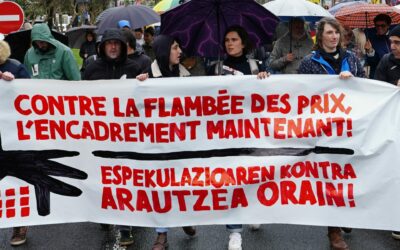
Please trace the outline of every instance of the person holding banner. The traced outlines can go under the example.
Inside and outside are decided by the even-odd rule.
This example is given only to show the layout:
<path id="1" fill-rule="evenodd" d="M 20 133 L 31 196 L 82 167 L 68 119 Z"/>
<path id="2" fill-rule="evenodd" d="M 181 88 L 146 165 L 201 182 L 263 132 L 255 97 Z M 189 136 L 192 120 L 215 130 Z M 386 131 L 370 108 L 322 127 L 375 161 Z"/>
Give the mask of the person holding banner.
<path id="1" fill-rule="evenodd" d="M 339 78 L 343 80 L 356 76 L 357 77 L 365 77 L 365 72 L 359 60 L 355 54 L 350 51 L 346 51 L 341 45 L 343 33 L 343 28 L 337 20 L 330 18 L 322 18 L 317 26 L 316 41 L 313 53 L 303 59 L 299 67 L 298 74 L 320 74 L 339 75 Z M 332 249 L 337 250 L 348 250 L 349 248 L 342 236 L 340 227 L 328 227 L 328 235 Z M 348 233 L 351 232 L 351 228 L 342 228 L 342 230 Z"/>
<path id="2" fill-rule="evenodd" d="M 209 75 L 257 75 L 257 78 L 264 79 L 269 76 L 265 66 L 262 62 L 259 62 L 254 59 L 248 59 L 247 54 L 251 51 L 252 47 L 248 34 L 244 28 L 240 26 L 231 26 L 225 31 L 224 40 L 224 49 L 228 57 L 223 61 L 219 61 L 210 67 Z"/>
<path id="3" fill-rule="evenodd" d="M 0 79 L 8 81 L 10 81 L 14 79 L 14 75 L 11 73 L 7 71 L 4 72 L 0 71 Z"/>
<path id="4" fill-rule="evenodd" d="M 189 72 L 184 66 L 180 64 L 180 60 L 182 55 L 182 51 L 179 46 L 176 40 L 172 37 L 165 35 L 160 35 L 153 41 L 153 48 L 155 55 L 156 60 L 151 64 L 150 75 L 151 78 L 174 77 L 184 77 L 191 76 Z M 167 249 L 169 245 L 168 243 L 167 236 L 168 228 L 163 228 L 160 227 L 156 228 L 157 236 L 156 240 L 153 245 L 152 250 L 163 250 Z M 195 228 L 191 226 L 182 227 L 185 233 L 190 236 L 194 236 L 196 232 Z"/>
<path id="5" fill-rule="evenodd" d="M 0 40 L 0 79 L 7 80 L 5 81 L 10 81 L 16 78 L 31 78 L 25 66 L 18 61 L 14 59 L 10 59 L 11 51 L 9 44 L 5 41 Z M 10 242 L 11 246 L 16 246 L 24 244 L 26 241 L 26 236 L 28 228 L 29 227 L 24 226 L 20 227 L 14 227 L 12 236 Z"/>
<path id="6" fill-rule="evenodd" d="M 87 65 L 83 79 L 86 80 L 114 79 L 135 78 L 139 80 L 146 80 L 149 74 L 141 74 L 142 71 L 139 65 L 133 60 L 128 58 L 128 45 L 122 30 L 118 29 L 110 29 L 105 31 L 99 44 L 98 55 L 99 59 L 94 61 Z M 120 245 L 125 246 L 133 244 L 133 238 L 130 226 L 117 226 L 121 234 Z M 101 224 L 102 228 L 107 229 L 107 224 Z"/>
<path id="7" fill-rule="evenodd" d="M 341 44 L 343 28 L 335 19 L 329 18 L 322 18 L 317 27 L 316 42 L 314 46 L 314 51 L 309 55 L 303 59 L 299 67 L 298 74 L 322 74 L 339 75 L 340 79 L 347 79 L 354 76 L 359 77 L 365 77 L 365 72 L 359 60 L 355 54 L 342 48 Z"/>
<path id="8" fill-rule="evenodd" d="M 9 57 L 11 54 L 11 50 L 9 44 L 5 41 L 0 40 L 0 78 L 4 80 L 8 80 L 9 81 L 14 79 L 15 78 L 30 78 L 30 76 L 25 66 L 18 61 L 14 59 L 10 59 Z"/>
<path id="9" fill-rule="evenodd" d="M 128 58 L 126 40 L 122 33 L 122 31 L 118 29 L 109 29 L 103 34 L 102 39 L 99 45 L 99 59 L 88 65 L 84 73 L 83 80 L 115 79 L 126 78 L 135 78 L 139 80 L 147 79 L 147 74 L 141 74 L 140 66 L 132 60 Z"/>
<path id="10" fill-rule="evenodd" d="M 248 59 L 247 54 L 252 50 L 252 45 L 247 32 L 242 26 L 231 26 L 225 31 L 224 40 L 224 49 L 228 57 L 222 62 L 217 62 L 213 67 L 212 65 L 210 74 L 221 75 L 257 75 L 257 79 L 264 79 L 269 77 L 270 73 L 266 71 L 266 67 L 263 63 L 259 63 L 254 59 Z M 231 224 L 226 226 L 230 233 L 228 247 L 229 250 L 242 250 L 242 241 L 241 234 L 243 226 L 240 224 Z M 251 224 L 250 227 L 253 231 L 260 229 L 260 224 Z"/>

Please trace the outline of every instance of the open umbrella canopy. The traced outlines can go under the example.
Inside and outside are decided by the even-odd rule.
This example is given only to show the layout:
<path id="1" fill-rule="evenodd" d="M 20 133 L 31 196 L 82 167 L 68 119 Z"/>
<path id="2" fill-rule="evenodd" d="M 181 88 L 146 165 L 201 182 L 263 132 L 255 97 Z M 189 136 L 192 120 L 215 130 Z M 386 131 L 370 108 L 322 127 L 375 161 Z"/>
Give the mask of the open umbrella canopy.
<path id="1" fill-rule="evenodd" d="M 28 50 L 31 46 L 31 30 L 29 29 L 30 30 L 26 30 L 14 32 L 7 35 L 4 40 L 8 42 L 10 46 L 11 50 L 11 54 L 10 58 L 12 58 L 16 59 L 22 63 L 23 63 L 25 55 Z M 61 33 L 57 31 L 53 30 L 51 30 L 51 32 L 54 38 L 62 43 L 67 46 L 68 46 L 68 37 Z"/>
<path id="2" fill-rule="evenodd" d="M 68 44 L 70 48 L 75 48 L 79 49 L 82 43 L 85 42 L 86 38 L 86 33 L 89 31 L 93 31 L 98 28 L 96 27 L 98 26 L 86 25 L 82 25 L 84 26 L 75 27 L 68 30 L 65 34 L 68 38 Z"/>
<path id="3" fill-rule="evenodd" d="M 227 28 L 233 25 L 240 25 L 246 29 L 253 44 L 257 46 L 269 42 L 272 37 L 279 19 L 265 8 L 252 0 L 192 0 L 168 11 L 161 15 L 161 34 L 169 35 L 177 39 L 187 55 L 214 56 L 218 56 L 222 53 L 223 36 Z"/>
<path id="4" fill-rule="evenodd" d="M 283 21 L 289 21 L 293 18 L 301 18 L 306 21 L 315 22 L 319 20 L 324 17 L 334 17 L 329 12 L 319 5 L 310 2 L 306 0 L 275 0 L 262 5 L 267 9 L 277 16 Z"/>
<path id="5" fill-rule="evenodd" d="M 97 34 L 103 34 L 106 29 L 113 28 L 117 28 L 117 25 L 120 20 L 129 20 L 132 29 L 140 28 L 154 23 L 160 22 L 160 17 L 155 11 L 148 7 L 141 5 L 130 5 L 126 6 L 123 6 L 111 8 L 106 10 L 100 14 L 96 22 L 97 22 L 98 29 Z"/>
<path id="6" fill-rule="evenodd" d="M 392 24 L 400 24 L 400 9 L 384 4 L 362 4 L 360 5 L 352 5 L 346 6 L 342 8 L 336 12 L 335 17 L 343 26 L 347 26 L 351 28 L 370 28 L 374 27 L 373 19 L 379 14 L 386 14 L 392 18 Z"/>
<path id="7" fill-rule="evenodd" d="M 342 8 L 346 6 L 357 4 L 366 4 L 366 2 L 364 1 L 350 1 L 348 2 L 343 2 L 336 4 L 329 9 L 328 11 L 333 15 L 335 15 L 337 11 L 338 11 Z"/>
<path id="8" fill-rule="evenodd" d="M 164 12 L 172 8 L 177 6 L 184 1 L 180 0 L 162 0 L 153 7 L 153 10 L 157 12 Z"/>

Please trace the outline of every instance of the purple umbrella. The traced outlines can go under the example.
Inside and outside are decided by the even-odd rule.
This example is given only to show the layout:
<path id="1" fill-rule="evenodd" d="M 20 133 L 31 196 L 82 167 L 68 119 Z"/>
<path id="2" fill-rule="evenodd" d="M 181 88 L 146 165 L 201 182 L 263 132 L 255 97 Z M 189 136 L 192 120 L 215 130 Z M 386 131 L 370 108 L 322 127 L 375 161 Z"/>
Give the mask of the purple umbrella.
<path id="1" fill-rule="evenodd" d="M 252 0 L 192 0 L 188 2 L 168 11 L 161 15 L 161 34 L 169 35 L 177 39 L 182 47 L 188 55 L 213 56 L 219 56 L 222 50 L 223 41 L 222 41 L 225 30 L 230 26 L 235 25 L 239 25 L 245 28 L 249 34 L 250 39 L 255 46 L 270 42 L 279 19 L 261 5 Z"/>

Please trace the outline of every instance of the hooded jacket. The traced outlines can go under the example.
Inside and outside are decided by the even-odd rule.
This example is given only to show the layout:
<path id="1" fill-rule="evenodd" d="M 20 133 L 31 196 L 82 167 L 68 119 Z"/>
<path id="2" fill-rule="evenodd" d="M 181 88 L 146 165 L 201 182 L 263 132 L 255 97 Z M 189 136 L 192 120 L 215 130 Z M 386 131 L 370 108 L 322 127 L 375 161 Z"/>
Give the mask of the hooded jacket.
<path id="1" fill-rule="evenodd" d="M 10 59 L 9 57 L 11 53 L 10 47 L 9 47 L 8 43 L 4 41 L 0 41 L 0 71 L 3 72 L 8 72 L 12 73 L 15 77 L 16 78 L 30 78 L 30 76 L 25 67 L 25 66 L 18 61 L 14 59 Z"/>
<path id="2" fill-rule="evenodd" d="M 32 46 L 27 52 L 25 56 L 24 63 L 28 71 L 33 78 L 40 79 L 78 80 L 80 80 L 80 72 L 76 61 L 70 49 L 60 42 L 54 39 L 47 24 L 34 24 L 31 32 Z M 40 51 L 36 46 L 35 41 L 44 41 L 50 44 L 51 48 L 45 52 Z"/>
<path id="3" fill-rule="evenodd" d="M 84 79 L 87 80 L 110 79 L 120 79 L 124 75 L 126 75 L 126 78 L 134 78 L 141 73 L 140 70 L 140 66 L 132 60 L 127 58 L 127 45 L 124 37 L 121 31 L 117 29 L 110 29 L 105 31 L 102 38 L 101 42 L 99 46 L 99 58 L 88 65 L 84 73 Z M 121 47 L 120 55 L 115 59 L 111 59 L 106 55 L 105 46 L 107 41 L 114 40 L 120 41 Z"/>
<path id="4" fill-rule="evenodd" d="M 173 77 L 188 76 L 191 74 L 180 64 L 174 65 L 171 71 L 169 64 L 170 59 L 171 47 L 175 40 L 171 37 L 166 35 L 158 35 L 153 44 L 153 48 L 155 55 L 156 60 L 151 65 L 150 77 L 154 78 L 159 77 Z"/>

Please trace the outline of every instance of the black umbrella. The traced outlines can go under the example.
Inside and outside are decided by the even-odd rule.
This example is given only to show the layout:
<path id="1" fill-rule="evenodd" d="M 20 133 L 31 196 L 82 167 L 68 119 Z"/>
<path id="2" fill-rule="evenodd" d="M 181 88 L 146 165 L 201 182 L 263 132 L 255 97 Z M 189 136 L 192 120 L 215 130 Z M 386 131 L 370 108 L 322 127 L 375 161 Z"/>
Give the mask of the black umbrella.
<path id="1" fill-rule="evenodd" d="M 68 38 L 69 46 L 71 48 L 75 48 L 79 49 L 83 42 L 85 42 L 86 37 L 86 33 L 89 31 L 94 31 L 97 27 L 98 26 L 84 25 L 83 26 L 75 27 L 68 30 L 65 34 Z"/>
<path id="2" fill-rule="evenodd" d="M 6 36 L 4 40 L 8 42 L 11 48 L 11 54 L 10 58 L 12 58 L 16 59 L 22 63 L 23 63 L 25 54 L 31 46 L 31 30 L 22 30 L 24 31 L 19 31 L 11 33 Z M 67 46 L 68 46 L 68 37 L 58 31 L 52 30 L 51 32 L 54 38 Z"/>
<path id="3" fill-rule="evenodd" d="M 140 28 L 150 24 L 160 22 L 160 17 L 155 11 L 148 7 L 141 5 L 130 5 L 128 6 L 123 6 L 111 8 L 106 10 L 102 12 L 96 20 L 98 28 L 97 34 L 103 34 L 106 29 L 113 28 L 117 28 L 118 21 L 123 20 L 129 20 L 132 29 Z"/>

